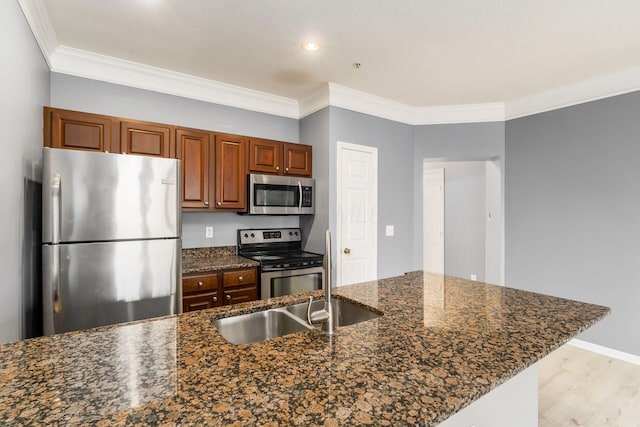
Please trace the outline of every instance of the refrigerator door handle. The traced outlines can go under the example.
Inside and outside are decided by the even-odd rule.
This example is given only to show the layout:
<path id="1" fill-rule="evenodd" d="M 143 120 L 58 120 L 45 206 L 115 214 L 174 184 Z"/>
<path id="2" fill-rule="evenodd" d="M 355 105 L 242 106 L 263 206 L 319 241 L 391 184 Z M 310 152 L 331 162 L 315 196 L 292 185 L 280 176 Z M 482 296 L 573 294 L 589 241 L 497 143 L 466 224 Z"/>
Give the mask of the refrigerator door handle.
<path id="1" fill-rule="evenodd" d="M 52 254 L 51 271 L 52 275 L 51 280 L 53 287 L 53 310 L 55 314 L 59 314 L 61 311 L 61 304 L 62 306 L 60 287 L 60 249 L 59 245 L 57 245 L 52 247 Z"/>
<path id="2" fill-rule="evenodd" d="M 60 237 L 61 211 L 61 175 L 56 173 L 53 177 L 51 187 L 51 196 L 52 208 L 51 213 L 52 239 L 51 243 L 55 244 L 59 243 Z"/>

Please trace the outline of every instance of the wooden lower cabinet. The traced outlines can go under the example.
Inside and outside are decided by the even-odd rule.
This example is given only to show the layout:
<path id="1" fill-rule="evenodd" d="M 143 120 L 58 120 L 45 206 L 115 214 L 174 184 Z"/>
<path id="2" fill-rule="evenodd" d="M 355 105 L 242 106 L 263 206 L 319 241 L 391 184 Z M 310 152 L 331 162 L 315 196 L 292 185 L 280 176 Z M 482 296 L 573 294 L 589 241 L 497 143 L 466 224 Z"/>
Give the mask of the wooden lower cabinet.
<path id="1" fill-rule="evenodd" d="M 221 305 L 221 301 L 219 300 L 217 291 L 213 292 L 203 292 L 196 294 L 183 297 L 183 312 L 186 312 L 211 308 L 216 307 Z"/>
<path id="2" fill-rule="evenodd" d="M 257 300 L 258 296 L 257 267 L 250 268 L 226 270 L 204 274 L 185 275 L 182 282 L 183 290 L 183 312 L 198 310 L 239 303 Z"/>

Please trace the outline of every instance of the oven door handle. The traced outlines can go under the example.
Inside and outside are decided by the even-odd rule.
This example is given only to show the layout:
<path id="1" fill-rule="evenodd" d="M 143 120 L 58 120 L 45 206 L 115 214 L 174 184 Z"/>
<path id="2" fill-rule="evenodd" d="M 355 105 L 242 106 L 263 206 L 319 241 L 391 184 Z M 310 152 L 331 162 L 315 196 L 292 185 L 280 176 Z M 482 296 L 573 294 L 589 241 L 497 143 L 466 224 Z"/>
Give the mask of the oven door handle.
<path id="1" fill-rule="evenodd" d="M 302 201 L 303 195 L 301 182 L 299 181 L 298 180 L 299 196 L 299 205 L 298 207 L 300 212 L 302 209 Z"/>

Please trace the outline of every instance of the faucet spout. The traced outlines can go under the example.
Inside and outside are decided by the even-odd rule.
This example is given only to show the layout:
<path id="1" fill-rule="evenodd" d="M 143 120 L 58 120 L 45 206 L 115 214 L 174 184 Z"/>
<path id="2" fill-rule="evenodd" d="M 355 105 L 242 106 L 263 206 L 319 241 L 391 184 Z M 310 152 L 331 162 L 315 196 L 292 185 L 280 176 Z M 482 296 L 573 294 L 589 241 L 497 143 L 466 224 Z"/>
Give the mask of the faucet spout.
<path id="1" fill-rule="evenodd" d="M 307 309 L 307 319 L 310 325 L 321 323 L 323 333 L 327 335 L 334 335 L 334 321 L 332 305 L 332 287 L 331 270 L 332 266 L 331 259 L 331 234 L 329 230 L 327 230 L 325 236 L 324 277 L 324 307 L 320 310 L 311 312 L 311 305 L 314 297 L 310 297 Z"/>

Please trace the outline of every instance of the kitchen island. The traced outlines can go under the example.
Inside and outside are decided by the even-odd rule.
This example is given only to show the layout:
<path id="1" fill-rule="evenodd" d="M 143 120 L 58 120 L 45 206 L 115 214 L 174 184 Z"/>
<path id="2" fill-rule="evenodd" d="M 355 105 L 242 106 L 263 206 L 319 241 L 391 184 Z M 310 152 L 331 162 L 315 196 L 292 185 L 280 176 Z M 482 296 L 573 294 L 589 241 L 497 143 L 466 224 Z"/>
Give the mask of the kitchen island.
<path id="1" fill-rule="evenodd" d="M 334 295 L 368 306 L 384 315 L 376 319 L 340 328 L 331 339 L 314 330 L 301 332 L 250 345 L 233 345 L 224 340 L 212 323 L 212 319 L 305 301 L 306 295 L 290 296 L 90 330 L 28 340 L 0 346 L 0 424 L 123 424 L 302 425 L 407 424 L 436 425 L 527 368 L 608 314 L 609 308 L 445 276 L 414 272 L 398 277 L 337 288 Z"/>

